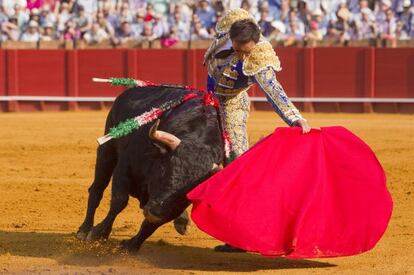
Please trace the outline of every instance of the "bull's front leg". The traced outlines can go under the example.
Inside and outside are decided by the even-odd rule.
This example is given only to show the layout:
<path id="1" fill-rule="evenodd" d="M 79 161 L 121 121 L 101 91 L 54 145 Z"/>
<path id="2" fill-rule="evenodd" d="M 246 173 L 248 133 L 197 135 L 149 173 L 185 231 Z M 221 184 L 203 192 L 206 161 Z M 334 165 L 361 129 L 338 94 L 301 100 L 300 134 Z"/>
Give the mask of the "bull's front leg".
<path id="1" fill-rule="evenodd" d="M 177 232 L 182 235 L 185 235 L 187 231 L 187 228 L 189 224 L 190 223 L 188 214 L 186 210 L 184 210 L 179 217 L 177 217 L 174 221 L 174 227 Z"/>
<path id="2" fill-rule="evenodd" d="M 81 240 L 85 240 L 93 226 L 94 221 L 94 217 L 96 210 L 99 205 L 103 195 L 104 191 L 108 185 L 113 171 L 116 164 L 116 153 L 114 149 L 113 144 L 108 143 L 101 146 L 97 149 L 97 156 L 95 170 L 95 175 L 94 180 L 92 184 L 88 190 L 89 194 L 88 198 L 87 211 L 85 219 L 81 226 L 79 228 L 76 237 Z"/>
<path id="3" fill-rule="evenodd" d="M 87 241 L 103 240 L 108 238 L 111 232 L 113 224 L 118 214 L 127 206 L 129 197 L 130 178 L 128 176 L 127 165 L 120 162 L 115 169 L 113 178 L 112 187 L 112 193 L 110 207 L 109 211 L 107 215 L 102 222 L 95 226 L 90 232 L 87 237 Z"/>
<path id="4" fill-rule="evenodd" d="M 121 243 L 121 248 L 126 250 L 131 253 L 137 253 L 144 241 L 154 233 L 162 224 L 163 223 L 152 223 L 150 222 L 146 219 L 145 218 L 141 225 L 140 229 L 137 235 L 132 238 L 128 240 L 123 240 Z"/>

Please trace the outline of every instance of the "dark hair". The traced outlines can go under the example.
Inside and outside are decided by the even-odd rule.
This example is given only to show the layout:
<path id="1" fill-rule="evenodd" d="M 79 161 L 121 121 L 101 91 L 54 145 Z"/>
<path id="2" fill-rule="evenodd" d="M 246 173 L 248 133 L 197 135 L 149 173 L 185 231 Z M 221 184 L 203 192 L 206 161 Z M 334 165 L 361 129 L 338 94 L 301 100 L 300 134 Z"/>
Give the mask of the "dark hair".
<path id="1" fill-rule="evenodd" d="M 229 32 L 231 40 L 241 44 L 247 43 L 251 41 L 254 41 L 255 43 L 259 42 L 260 36 L 260 30 L 258 26 L 253 22 L 249 19 L 242 19 L 244 20 L 237 21 L 231 25 L 230 32 Z"/>

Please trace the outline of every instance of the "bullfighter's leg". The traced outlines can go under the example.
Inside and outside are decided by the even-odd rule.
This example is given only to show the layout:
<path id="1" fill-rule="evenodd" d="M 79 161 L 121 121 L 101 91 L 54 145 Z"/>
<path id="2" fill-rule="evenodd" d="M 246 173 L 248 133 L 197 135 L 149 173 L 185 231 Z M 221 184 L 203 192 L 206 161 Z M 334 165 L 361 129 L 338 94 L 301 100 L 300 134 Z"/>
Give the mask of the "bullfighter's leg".
<path id="1" fill-rule="evenodd" d="M 232 148 L 237 158 L 242 154 L 249 149 L 249 146 L 247 130 L 247 121 L 249 116 L 250 108 L 250 104 L 248 96 L 246 92 L 242 92 L 236 96 L 225 98 L 221 97 L 220 100 L 224 107 L 225 115 L 225 119 L 226 127 L 228 131 L 232 145 Z M 215 246 L 214 250 L 218 252 L 244 252 L 244 250 L 226 244 Z"/>
<path id="2" fill-rule="evenodd" d="M 77 235 L 77 239 L 85 240 L 88 234 L 93 227 L 95 211 L 99 205 L 103 195 L 104 191 L 107 187 L 110 181 L 111 176 L 117 161 L 116 152 L 112 142 L 104 144 L 98 147 L 97 151 L 97 155 L 95 171 L 95 177 L 93 182 L 88 191 L 89 193 L 87 209 L 85 220 L 79 228 Z"/>
<path id="3" fill-rule="evenodd" d="M 88 241 L 100 240 L 107 239 L 111 232 L 113 224 L 118 214 L 127 206 L 129 197 L 129 193 L 130 181 L 128 174 L 127 168 L 128 166 L 120 160 L 118 163 L 114 171 L 113 181 L 112 186 L 112 194 L 109 212 L 102 222 L 92 228 L 90 232 L 87 237 Z"/>

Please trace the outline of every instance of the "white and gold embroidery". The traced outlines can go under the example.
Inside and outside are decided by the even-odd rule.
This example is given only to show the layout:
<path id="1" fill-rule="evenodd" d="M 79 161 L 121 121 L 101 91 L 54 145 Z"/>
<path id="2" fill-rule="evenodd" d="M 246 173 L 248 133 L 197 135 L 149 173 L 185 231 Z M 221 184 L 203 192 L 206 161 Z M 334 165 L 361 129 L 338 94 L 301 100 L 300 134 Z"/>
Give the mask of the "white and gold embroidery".
<path id="1" fill-rule="evenodd" d="M 247 76 L 252 76 L 269 67 L 273 68 L 276 72 L 281 71 L 281 66 L 280 61 L 271 45 L 268 41 L 262 41 L 257 43 L 250 54 L 245 58 L 243 65 L 243 73 Z"/>

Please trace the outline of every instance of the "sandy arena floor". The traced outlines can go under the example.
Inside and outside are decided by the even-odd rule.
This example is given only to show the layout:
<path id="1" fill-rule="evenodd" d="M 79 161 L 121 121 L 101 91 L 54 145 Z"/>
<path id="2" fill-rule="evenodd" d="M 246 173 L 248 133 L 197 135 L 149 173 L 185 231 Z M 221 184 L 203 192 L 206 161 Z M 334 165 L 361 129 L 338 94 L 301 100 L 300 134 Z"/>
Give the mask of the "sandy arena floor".
<path id="1" fill-rule="evenodd" d="M 228 273 L 317 274 L 321 273 L 372 274 L 414 274 L 414 116 L 373 114 L 306 114 L 312 126 L 343 125 L 361 137 L 373 148 L 386 171 L 388 179 L 388 187 L 393 196 L 394 211 L 390 225 L 383 238 L 373 250 L 358 256 L 330 259 L 293 261 L 280 258 L 267 258 L 252 254 L 222 254 L 214 252 L 211 248 L 219 243 L 192 225 L 187 236 L 179 236 L 170 224 L 157 231 L 143 246 L 137 256 L 125 255 L 117 251 L 118 241 L 135 234 L 142 219 L 142 215 L 135 200 L 131 199 L 128 206 L 115 222 L 114 229 L 109 241 L 104 244 L 83 244 L 73 237 L 83 219 L 86 208 L 87 191 L 93 176 L 96 146 L 96 138 L 102 134 L 106 112 L 63 112 L 59 113 L 0 113 L 0 211 L 0 273 L 83 274 L 194 274 L 218 272 Z M 251 143 L 270 132 L 277 126 L 282 126 L 282 122 L 273 113 L 253 112 L 249 124 Z M 97 213 L 97 221 L 102 219 L 108 208 L 109 188 Z"/>

